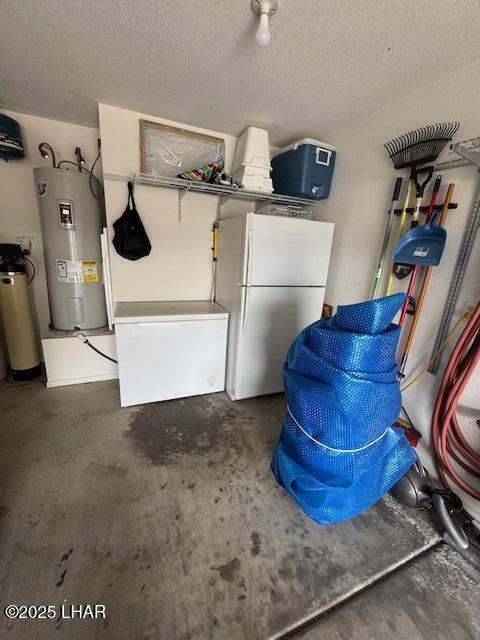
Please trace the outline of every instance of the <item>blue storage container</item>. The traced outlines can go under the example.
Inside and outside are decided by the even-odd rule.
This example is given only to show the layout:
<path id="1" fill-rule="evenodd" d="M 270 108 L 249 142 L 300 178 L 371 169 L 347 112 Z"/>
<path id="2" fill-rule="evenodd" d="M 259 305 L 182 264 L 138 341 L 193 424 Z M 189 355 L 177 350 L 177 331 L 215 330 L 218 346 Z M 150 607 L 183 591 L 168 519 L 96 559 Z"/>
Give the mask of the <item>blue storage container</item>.
<path id="1" fill-rule="evenodd" d="M 272 158 L 272 175 L 274 192 L 279 194 L 316 199 L 324 199 L 328 197 L 335 163 L 336 148 L 332 146 L 309 138 L 305 138 L 286 147 L 277 152 Z"/>

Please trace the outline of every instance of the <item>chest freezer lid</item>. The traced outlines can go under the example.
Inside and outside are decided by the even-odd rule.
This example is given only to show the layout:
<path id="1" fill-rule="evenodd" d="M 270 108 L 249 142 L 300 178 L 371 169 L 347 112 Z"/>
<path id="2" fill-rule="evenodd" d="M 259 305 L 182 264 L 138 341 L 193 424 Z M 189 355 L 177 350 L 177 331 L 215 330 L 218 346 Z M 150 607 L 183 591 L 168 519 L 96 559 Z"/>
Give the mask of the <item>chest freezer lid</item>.
<path id="1" fill-rule="evenodd" d="M 169 321 L 167 322 L 200 320 L 217 319 L 224 319 L 228 318 L 228 313 L 214 302 L 208 301 L 133 301 L 131 302 L 120 302 L 116 304 L 114 320 L 114 324 L 120 324 Z"/>
<path id="2" fill-rule="evenodd" d="M 273 157 L 283 154 L 291 150 L 295 150 L 299 147 L 303 145 L 309 144 L 313 146 L 334 151 L 336 151 L 336 147 L 320 141 L 308 138 L 305 138 L 298 141 L 292 143 L 274 153 L 272 156 Z"/>

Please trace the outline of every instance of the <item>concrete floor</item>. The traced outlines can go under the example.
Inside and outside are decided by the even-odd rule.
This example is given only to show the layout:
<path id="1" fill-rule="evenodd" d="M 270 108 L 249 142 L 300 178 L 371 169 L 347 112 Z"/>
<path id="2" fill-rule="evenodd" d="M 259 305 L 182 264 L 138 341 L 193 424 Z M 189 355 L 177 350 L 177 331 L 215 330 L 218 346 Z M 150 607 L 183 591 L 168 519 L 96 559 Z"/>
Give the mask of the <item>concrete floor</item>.
<path id="1" fill-rule="evenodd" d="M 350 522 L 322 528 L 306 517 L 274 480 L 269 469 L 272 448 L 282 422 L 284 403 L 282 395 L 232 403 L 224 393 L 125 409 L 119 408 L 118 387 L 115 381 L 47 390 L 39 383 L 24 385 L 0 384 L 0 595 L 2 611 L 6 604 L 52 604 L 56 607 L 54 620 L 0 620 L 0 637 L 16 639 L 79 639 L 256 640 L 291 637 L 316 638 L 428 638 L 433 637 L 480 638 L 477 601 L 480 595 L 478 573 L 464 560 L 440 545 L 438 535 L 426 515 L 401 507 L 389 496 Z M 106 620 L 70 620 L 57 616 L 62 604 L 104 604 Z"/>

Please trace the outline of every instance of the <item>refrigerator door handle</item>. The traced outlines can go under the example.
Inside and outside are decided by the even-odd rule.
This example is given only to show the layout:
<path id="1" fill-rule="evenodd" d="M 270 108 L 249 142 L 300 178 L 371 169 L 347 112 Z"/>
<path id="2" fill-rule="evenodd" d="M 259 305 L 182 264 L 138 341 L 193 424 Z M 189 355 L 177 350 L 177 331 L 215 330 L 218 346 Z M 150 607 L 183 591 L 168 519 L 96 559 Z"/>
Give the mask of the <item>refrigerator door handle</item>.
<path id="1" fill-rule="evenodd" d="M 247 258 L 246 281 L 246 285 L 250 287 L 251 279 L 251 272 L 253 255 L 252 234 L 252 228 L 250 226 L 247 233 Z"/>
<path id="2" fill-rule="evenodd" d="M 245 295 L 243 311 L 242 324 L 242 333 L 246 332 L 245 331 L 247 320 L 249 302 L 250 294 L 250 287 L 245 287 Z"/>

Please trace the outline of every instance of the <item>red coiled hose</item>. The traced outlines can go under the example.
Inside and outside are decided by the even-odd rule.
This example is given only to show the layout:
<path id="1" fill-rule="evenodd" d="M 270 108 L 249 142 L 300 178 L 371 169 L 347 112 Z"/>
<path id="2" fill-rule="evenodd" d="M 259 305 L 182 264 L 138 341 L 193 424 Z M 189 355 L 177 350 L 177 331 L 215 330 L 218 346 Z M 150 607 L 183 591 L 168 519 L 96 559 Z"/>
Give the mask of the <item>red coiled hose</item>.
<path id="1" fill-rule="evenodd" d="M 461 431 L 455 412 L 461 396 L 470 379 L 480 359 L 480 303 L 479 303 L 462 333 L 451 355 L 445 370 L 443 380 L 436 401 L 432 422 L 432 438 L 439 474 L 444 483 L 448 487 L 447 477 L 469 495 L 480 501 L 480 491 L 471 486 L 466 479 L 459 475 L 452 464 L 452 459 L 469 474 L 480 479 L 480 453 L 474 450 L 466 440 Z"/>

